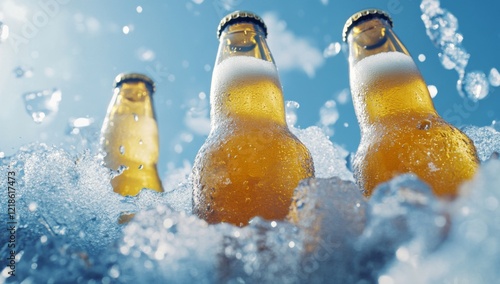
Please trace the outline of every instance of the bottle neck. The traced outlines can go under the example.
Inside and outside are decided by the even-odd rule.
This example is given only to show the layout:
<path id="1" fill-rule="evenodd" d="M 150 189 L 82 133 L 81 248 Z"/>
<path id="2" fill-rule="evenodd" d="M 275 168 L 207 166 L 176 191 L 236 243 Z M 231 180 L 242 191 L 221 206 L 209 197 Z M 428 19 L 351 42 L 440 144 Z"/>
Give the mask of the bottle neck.
<path id="1" fill-rule="evenodd" d="M 147 117 L 154 118 L 155 116 L 151 98 L 152 94 L 146 83 L 139 81 L 131 81 L 122 83 L 114 89 L 114 94 L 112 102 L 109 106 L 108 113 L 109 117 L 112 117 L 116 115 L 127 115 L 131 114 L 143 117 Z"/>
<path id="2" fill-rule="evenodd" d="M 258 25 L 251 23 L 236 23 L 227 27 L 221 34 L 219 48 L 215 66 L 212 77 L 211 92 L 211 114 L 212 128 L 223 122 L 249 118 L 254 119 L 269 120 L 281 124 L 286 125 L 283 95 L 277 70 L 272 56 L 266 41 L 264 32 Z"/>
<path id="3" fill-rule="evenodd" d="M 392 115 L 400 115 L 404 113 L 436 115 L 432 100 L 428 91 L 427 86 L 409 53 L 393 31 L 389 23 L 384 18 L 373 18 L 356 24 L 349 32 L 347 39 L 349 50 L 350 85 L 357 117 L 362 128 L 370 124 Z"/>

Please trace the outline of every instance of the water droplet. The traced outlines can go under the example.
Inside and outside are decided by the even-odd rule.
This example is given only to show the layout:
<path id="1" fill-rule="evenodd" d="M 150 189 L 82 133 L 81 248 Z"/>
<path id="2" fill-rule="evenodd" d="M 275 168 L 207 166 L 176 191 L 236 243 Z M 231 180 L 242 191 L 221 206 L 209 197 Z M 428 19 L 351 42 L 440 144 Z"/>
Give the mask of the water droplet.
<path id="1" fill-rule="evenodd" d="M 420 130 L 426 130 L 426 131 L 430 129 L 432 125 L 432 122 L 429 120 L 425 119 L 420 121 L 419 121 L 417 125 L 417 128 Z"/>
<path id="2" fill-rule="evenodd" d="M 138 169 L 141 170 L 145 167 L 141 164 L 142 165 L 139 165 Z"/>
<path id="3" fill-rule="evenodd" d="M 5 158 L 5 153 L 1 151 L 0 152 L 0 158 Z"/>
<path id="4" fill-rule="evenodd" d="M 428 85 L 428 88 L 431 98 L 435 98 L 438 92 L 437 87 L 433 85 Z"/>
<path id="5" fill-rule="evenodd" d="M 426 60 L 426 56 L 424 54 L 420 54 L 418 55 L 418 59 L 420 62 L 424 62 Z"/>
<path id="6" fill-rule="evenodd" d="M 142 47 L 137 50 L 137 54 L 138 58 L 142 61 L 153 61 L 155 58 L 155 53 L 153 50 L 145 48 L 146 47 Z"/>
<path id="7" fill-rule="evenodd" d="M 41 123 L 45 118 L 54 114 L 58 111 L 59 106 L 62 96 L 60 90 L 56 89 L 47 90 L 31 92 L 23 94 L 23 97 L 26 109 L 36 123 Z"/>
<path id="8" fill-rule="evenodd" d="M 129 26 L 124 26 L 122 27 L 122 31 L 125 35 L 129 34 L 129 33 L 131 30 Z"/>
<path id="9" fill-rule="evenodd" d="M 500 86 L 500 75 L 499 71 L 495 68 L 492 68 L 490 71 L 488 79 L 489 79 L 489 83 L 493 86 L 496 87 Z"/>
<path id="10" fill-rule="evenodd" d="M 9 36 L 9 27 L 2 22 L 0 20 L 0 43 L 6 41 Z"/>
<path id="11" fill-rule="evenodd" d="M 325 58 L 337 56 L 341 50 L 341 44 L 338 42 L 332 42 L 334 43 L 330 43 L 327 48 L 325 48 L 323 52 L 323 55 Z"/>
<path id="12" fill-rule="evenodd" d="M 143 140 L 141 138 L 139 141 L 139 145 L 142 145 L 143 144 Z"/>
<path id="13" fill-rule="evenodd" d="M 133 113 L 133 115 L 134 121 L 138 121 L 139 120 L 139 116 L 135 113 Z"/>
<path id="14" fill-rule="evenodd" d="M 119 151 L 121 155 L 124 155 L 125 151 L 125 147 L 122 145 L 119 146 Z"/>
<path id="15" fill-rule="evenodd" d="M 20 66 L 19 66 L 15 68 L 14 67 L 13 72 L 16 78 L 30 78 L 33 76 L 33 72 L 31 68 Z"/>
<path id="16" fill-rule="evenodd" d="M 142 14 L 143 8 L 141 6 L 137 6 L 136 8 L 136 12 L 140 14 L 141 12 Z"/>

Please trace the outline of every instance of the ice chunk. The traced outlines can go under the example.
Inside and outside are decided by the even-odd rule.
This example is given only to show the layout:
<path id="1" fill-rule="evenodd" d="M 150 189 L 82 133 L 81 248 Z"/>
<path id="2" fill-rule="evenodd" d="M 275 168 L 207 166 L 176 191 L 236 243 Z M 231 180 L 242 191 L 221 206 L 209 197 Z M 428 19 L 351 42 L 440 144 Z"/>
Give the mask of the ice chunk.
<path id="1" fill-rule="evenodd" d="M 250 224 L 244 228 L 232 227 L 231 231 L 224 235 L 223 246 L 218 256 L 218 271 L 219 277 L 218 282 L 225 283 L 297 283 L 299 279 L 297 273 L 300 269 L 300 254 L 302 247 L 297 232 L 296 227 L 286 222 L 267 221 L 258 217 L 250 221 Z"/>
<path id="2" fill-rule="evenodd" d="M 376 281 L 387 266 L 397 259 L 404 261 L 413 261 L 414 255 L 409 255 L 409 250 L 418 249 L 420 253 L 419 257 L 432 252 L 445 240 L 448 227 L 447 215 L 442 205 L 432 193 L 431 189 L 414 175 L 409 174 L 398 177 L 377 187 L 369 202 L 368 221 L 365 229 L 362 235 L 356 242 L 358 253 L 356 257 L 356 265 L 359 265 L 359 277 L 369 283 Z"/>
<path id="3" fill-rule="evenodd" d="M 302 182 L 296 190 L 294 195 L 291 212 L 289 218 L 299 229 L 302 237 L 303 249 L 301 253 L 299 276 L 303 283 L 355 283 L 356 277 L 352 269 L 354 257 L 358 252 L 355 251 L 353 241 L 357 239 L 361 234 L 365 225 L 365 216 L 366 204 L 359 188 L 352 181 L 343 181 L 337 177 L 329 179 L 309 179 Z"/>
<path id="4" fill-rule="evenodd" d="M 492 68 L 489 73 L 488 80 L 489 78 L 489 82 L 492 86 L 496 87 L 500 86 L 500 74 L 498 70 L 496 68 Z"/>
<path id="5" fill-rule="evenodd" d="M 290 129 L 308 149 L 310 151 L 315 167 L 315 176 L 319 178 L 323 178 L 338 177 L 344 180 L 348 180 L 353 181 L 354 179 L 351 171 L 348 170 L 346 166 L 347 161 L 346 160 L 349 154 L 346 150 L 330 141 L 319 127 L 314 126 L 304 129 L 299 129 L 291 127 Z"/>
<path id="6" fill-rule="evenodd" d="M 466 135 L 472 140 L 476 148 L 480 161 L 483 162 L 487 161 L 495 152 L 500 154 L 500 132 L 494 128 L 489 126 L 484 127 L 468 126 L 463 129 L 463 130 Z"/>
<path id="7" fill-rule="evenodd" d="M 119 255 L 115 256 L 117 264 L 114 271 L 110 271 L 122 282 L 132 281 L 137 278 L 146 283 L 215 283 L 217 279 L 218 264 L 217 257 L 222 245 L 223 233 L 229 231 L 229 225 L 223 224 L 214 226 L 210 226 L 204 221 L 193 216 L 189 216 L 184 213 L 177 213 L 165 206 L 159 206 L 155 209 L 138 213 L 124 229 L 124 236 L 118 245 Z"/>
<path id="8" fill-rule="evenodd" d="M 423 0 L 420 6 L 422 13 L 421 18 L 425 25 L 427 34 L 436 47 L 440 49 L 439 57 L 442 64 L 446 69 L 455 69 L 458 74 L 459 78 L 457 82 L 457 89 L 460 95 L 475 101 L 483 99 L 488 95 L 489 87 L 485 73 L 480 71 L 465 72 L 470 56 L 462 45 L 463 35 L 458 32 L 458 20 L 454 15 L 445 9 L 441 9 L 439 0 Z"/>
<path id="9" fill-rule="evenodd" d="M 433 253 L 422 258 L 418 261 L 410 262 L 399 260 L 386 272 L 387 277 L 391 278 L 394 283 L 406 282 L 410 279 L 418 279 L 418 283 L 450 283 L 454 282 L 465 283 L 495 283 L 500 276 L 500 272 L 493 263 L 500 263 L 500 242 L 498 237 L 500 233 L 500 224 L 497 219 L 491 217 L 500 215 L 500 191 L 498 186 L 500 182 L 500 160 L 492 160 L 483 165 L 474 179 L 463 186 L 463 193 L 450 207 L 451 225 L 446 241 L 440 248 Z M 418 256 L 422 251 L 416 248 L 409 251 L 409 255 Z"/>
<path id="10" fill-rule="evenodd" d="M 26 109 L 36 123 L 41 123 L 48 117 L 56 113 L 59 108 L 59 104 L 61 100 L 61 91 L 55 88 L 51 90 L 47 90 L 24 93 L 23 97 Z"/>
<path id="11" fill-rule="evenodd" d="M 488 80 L 484 72 L 480 71 L 474 71 L 470 72 L 467 72 L 463 80 L 458 81 L 460 86 L 461 84 L 461 89 L 470 100 L 476 101 L 484 99 L 488 95 L 489 91 L 489 85 Z"/>

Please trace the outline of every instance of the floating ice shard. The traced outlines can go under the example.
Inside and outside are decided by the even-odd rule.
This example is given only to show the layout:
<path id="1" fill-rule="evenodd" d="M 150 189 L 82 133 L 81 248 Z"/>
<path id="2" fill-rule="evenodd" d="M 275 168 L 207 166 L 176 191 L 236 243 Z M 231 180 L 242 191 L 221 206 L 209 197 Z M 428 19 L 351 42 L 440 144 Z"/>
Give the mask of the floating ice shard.
<path id="1" fill-rule="evenodd" d="M 33 120 L 37 123 L 41 123 L 47 118 L 57 113 L 62 96 L 61 91 L 55 88 L 51 90 L 46 90 L 40 91 L 30 92 L 23 94 L 24 101 L 26 110 L 31 116 Z"/>

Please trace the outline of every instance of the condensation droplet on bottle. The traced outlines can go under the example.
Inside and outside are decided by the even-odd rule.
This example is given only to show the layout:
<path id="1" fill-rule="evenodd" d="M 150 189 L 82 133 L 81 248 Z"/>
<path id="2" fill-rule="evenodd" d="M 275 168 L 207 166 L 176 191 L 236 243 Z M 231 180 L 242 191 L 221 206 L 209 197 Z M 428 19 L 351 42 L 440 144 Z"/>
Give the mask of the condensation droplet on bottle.
<path id="1" fill-rule="evenodd" d="M 139 141 L 139 145 L 142 145 L 143 144 L 143 140 L 141 138 Z"/>
<path id="2" fill-rule="evenodd" d="M 139 116 L 135 113 L 133 113 L 133 115 L 134 121 L 138 121 L 139 120 Z"/>
<path id="3" fill-rule="evenodd" d="M 418 129 L 423 130 L 427 130 L 425 131 L 429 130 L 432 125 L 432 122 L 430 120 L 424 119 L 426 120 L 422 120 L 418 122 L 417 127 Z"/>
<path id="4" fill-rule="evenodd" d="M 125 147 L 122 145 L 119 146 L 119 151 L 121 155 L 124 155 L 125 151 Z"/>
<path id="5" fill-rule="evenodd" d="M 138 169 L 141 170 L 145 167 L 141 164 L 142 165 L 139 165 Z"/>

